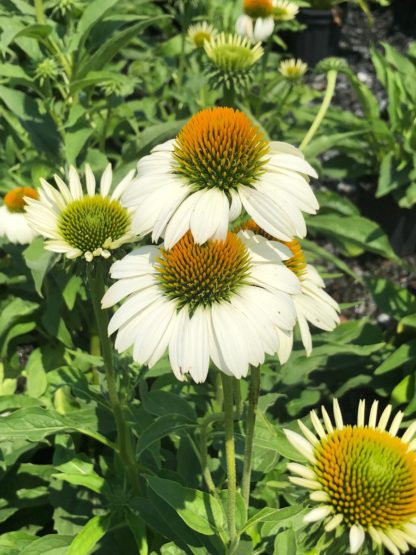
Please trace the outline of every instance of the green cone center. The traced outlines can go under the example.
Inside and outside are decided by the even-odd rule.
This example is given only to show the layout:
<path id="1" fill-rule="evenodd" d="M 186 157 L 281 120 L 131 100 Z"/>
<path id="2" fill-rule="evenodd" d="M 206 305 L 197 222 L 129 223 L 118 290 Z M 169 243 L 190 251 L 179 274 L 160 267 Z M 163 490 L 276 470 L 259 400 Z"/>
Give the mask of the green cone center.
<path id="1" fill-rule="evenodd" d="M 119 240 L 130 229 L 130 216 L 125 208 L 116 200 L 97 195 L 93 196 L 87 196 L 72 202 L 63 210 L 59 217 L 58 226 L 60 233 L 67 243 L 73 247 L 78 249 L 83 253 L 89 252 L 93 253 L 96 249 L 103 248 L 107 248 L 106 242 Z"/>

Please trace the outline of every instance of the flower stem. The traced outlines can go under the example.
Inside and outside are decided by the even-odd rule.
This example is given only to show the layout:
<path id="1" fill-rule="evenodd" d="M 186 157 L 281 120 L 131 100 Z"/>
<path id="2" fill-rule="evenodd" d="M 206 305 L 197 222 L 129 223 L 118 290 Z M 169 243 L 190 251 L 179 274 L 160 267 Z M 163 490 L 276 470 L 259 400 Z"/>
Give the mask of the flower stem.
<path id="1" fill-rule="evenodd" d="M 310 128 L 306 134 L 299 148 L 303 151 L 307 146 L 310 142 L 318 130 L 323 120 L 330 105 L 335 89 L 336 82 L 337 76 L 337 70 L 331 69 L 327 74 L 327 87 L 323 101 L 319 110 Z"/>
<path id="2" fill-rule="evenodd" d="M 112 346 L 107 333 L 108 323 L 108 316 L 106 312 L 101 309 L 101 300 L 104 294 L 105 275 L 102 261 L 98 260 L 93 263 L 87 263 L 87 271 L 88 283 L 101 346 L 101 350 L 104 362 L 106 380 L 108 393 L 113 414 L 115 419 L 117 432 L 117 442 L 121 459 L 130 485 L 135 495 L 140 495 L 140 487 L 138 469 L 131 435 L 129 427 L 126 421 L 124 411 L 120 401 L 114 368 Z"/>
<path id="3" fill-rule="evenodd" d="M 224 412 L 225 434 L 225 447 L 227 470 L 227 483 L 228 487 L 227 510 L 228 529 L 230 538 L 230 546 L 234 545 L 237 537 L 236 532 L 236 466 L 235 455 L 234 432 L 233 403 L 233 378 L 222 373 L 221 375 L 222 379 L 224 398 Z"/>
<path id="4" fill-rule="evenodd" d="M 34 0 L 36 19 L 39 24 L 45 24 L 46 21 L 44 13 L 43 4 L 43 0 Z"/>
<path id="5" fill-rule="evenodd" d="M 224 84 L 223 91 L 223 105 L 226 107 L 235 107 L 235 90 L 233 84 L 229 84 L 231 85 L 228 87 Z"/>
<path id="6" fill-rule="evenodd" d="M 252 367 L 251 372 L 251 377 L 249 395 L 249 402 L 246 423 L 246 433 L 244 457 L 242 481 L 242 496 L 245 503 L 246 511 L 248 510 L 249 502 L 251 475 L 252 463 L 253 445 L 257 410 L 260 387 L 260 367 Z"/>

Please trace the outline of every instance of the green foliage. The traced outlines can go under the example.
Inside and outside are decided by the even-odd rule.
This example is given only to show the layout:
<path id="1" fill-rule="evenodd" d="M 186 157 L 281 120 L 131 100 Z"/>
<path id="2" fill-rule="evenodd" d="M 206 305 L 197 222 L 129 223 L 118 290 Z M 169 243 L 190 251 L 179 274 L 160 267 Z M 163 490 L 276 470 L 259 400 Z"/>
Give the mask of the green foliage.
<path id="1" fill-rule="evenodd" d="M 40 237 L 27 246 L 0 243 L 0 553 L 6 555 L 107 555 L 228 555 L 227 484 L 221 392 L 214 368 L 204 385 L 176 381 L 166 356 L 151 369 L 134 364 L 129 353 L 113 356 L 122 412 L 132 436 L 140 475 L 138 489 L 134 488 L 121 456 L 91 304 L 84 285 L 86 268 L 45 250 Z M 185 35 L 189 23 L 206 19 L 224 31 L 233 31 L 240 8 L 237 2 L 209 1 L 56 0 L 45 2 L 42 18 L 26 0 L 0 0 L 0 187 L 2 192 L 65 172 L 70 164 L 81 167 L 87 162 L 98 172 L 111 160 L 116 176 L 122 176 L 155 146 L 174 137 L 196 110 L 223 102 L 221 88 L 209 86 L 205 53 L 193 50 Z M 330 535 L 317 525 L 306 525 L 303 520 L 311 505 L 288 480 L 287 461 L 306 462 L 286 438 L 282 428 L 296 429 L 297 418 L 309 424 L 307 412 L 318 405 L 328 407 L 333 396 L 355 409 L 359 397 L 378 398 L 383 406 L 390 401 L 413 419 L 416 413 L 416 299 L 414 291 L 380 273 L 358 270 L 361 261 L 412 271 L 396 255 L 384 228 L 361 214 L 359 207 L 344 196 L 320 186 L 316 192 L 321 208 L 319 215 L 307 217 L 308 237 L 303 243 L 307 259 L 323 271 L 332 290 L 356 288 L 372 309 L 360 316 L 352 311 L 363 301 L 350 294 L 343 319 L 335 331 L 313 333 L 313 352 L 306 358 L 299 335 L 295 335 L 293 354 L 283 366 L 273 356 L 261 366 L 261 391 L 255 431 L 250 503 L 247 511 L 243 496 L 237 491 L 236 526 L 239 545 L 234 555 L 336 555 L 349 550 L 345 534 Z M 384 114 L 371 90 L 347 69 L 343 69 L 361 105 L 363 117 L 332 108 L 304 154 L 325 178 L 352 180 L 372 177 L 377 183 L 377 198 L 392 193 L 402 208 L 415 203 L 415 47 L 405 57 L 387 44 L 372 50 L 372 60 L 389 100 Z M 274 34 L 273 48 L 253 68 L 252 78 L 237 104 L 273 140 L 286 140 L 299 145 L 314 118 L 323 93 L 304 83 L 289 84 L 277 71 L 282 40 Z M 235 425 L 238 479 L 242 475 L 249 380 L 240 380 Z M 367 543 L 361 552 L 370 555 L 372 547 Z M 381 314 L 390 321 L 387 326 L 377 317 Z"/>

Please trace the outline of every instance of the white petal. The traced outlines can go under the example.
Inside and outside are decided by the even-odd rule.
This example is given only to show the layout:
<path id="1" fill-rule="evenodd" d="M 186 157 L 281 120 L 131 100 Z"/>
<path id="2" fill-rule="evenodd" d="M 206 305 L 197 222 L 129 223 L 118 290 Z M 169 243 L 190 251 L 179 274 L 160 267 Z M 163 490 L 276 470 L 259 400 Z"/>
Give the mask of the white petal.
<path id="1" fill-rule="evenodd" d="M 266 18 L 257 18 L 254 28 L 254 40 L 263 42 L 267 40 L 272 34 L 274 29 L 274 21 L 272 17 Z"/>
<path id="2" fill-rule="evenodd" d="M 242 204 L 239 196 L 237 192 L 232 190 L 231 195 L 231 204 L 229 210 L 229 222 L 232 222 L 240 216 L 242 208 Z"/>
<path id="3" fill-rule="evenodd" d="M 272 154 L 270 157 L 270 162 L 278 167 L 291 170 L 317 178 L 318 176 L 316 172 L 308 162 L 300 157 L 289 154 L 281 153 L 283 154 Z"/>
<path id="4" fill-rule="evenodd" d="M 229 215 L 229 204 L 226 195 L 221 191 L 212 188 L 202 192 L 195 206 L 190 219 L 190 228 L 193 236 L 196 243 L 202 244 L 215 235 L 216 239 L 224 240 L 227 234 Z M 220 226 L 222 231 L 217 237 L 216 232 Z"/>
<path id="5" fill-rule="evenodd" d="M 83 197 L 83 193 L 81 184 L 79 176 L 75 168 L 71 165 L 69 169 L 69 186 L 71 194 L 74 200 L 79 199 Z"/>
<path id="6" fill-rule="evenodd" d="M 333 408 L 334 418 L 337 429 L 343 429 L 344 426 L 343 421 L 342 415 L 339 404 L 337 399 L 333 399 Z"/>
<path id="7" fill-rule="evenodd" d="M 389 429 L 389 433 L 393 436 L 396 436 L 398 431 L 399 431 L 400 425 L 402 421 L 404 414 L 403 412 L 399 411 L 398 411 L 393 420 Z"/>
<path id="8" fill-rule="evenodd" d="M 377 426 L 378 429 L 385 431 L 386 428 L 392 411 L 392 407 L 391 405 L 387 405 L 384 410 L 381 416 Z"/>
<path id="9" fill-rule="evenodd" d="M 129 186 L 132 185 L 133 179 L 135 174 L 135 170 L 131 170 L 131 171 L 127 173 L 123 179 L 121 180 L 112 193 L 111 198 L 113 200 L 118 200 L 124 193 Z"/>
<path id="10" fill-rule="evenodd" d="M 89 164 L 85 164 L 85 173 L 87 192 L 89 196 L 93 196 L 95 195 L 95 191 L 96 183 L 95 177 Z"/>
<path id="11" fill-rule="evenodd" d="M 310 480 L 314 480 L 316 479 L 316 475 L 314 471 L 308 467 L 304 465 L 297 463 L 289 463 L 287 466 L 290 471 L 302 477 Z"/>
<path id="12" fill-rule="evenodd" d="M 357 422 L 357 426 L 360 427 L 364 427 L 365 425 L 365 400 L 361 399 L 359 402 L 358 409 Z"/>
<path id="13" fill-rule="evenodd" d="M 364 531 L 361 527 L 357 525 L 353 525 L 350 530 L 349 537 L 350 550 L 352 554 L 357 553 L 361 547 L 365 539 L 365 535 Z"/>
<path id="14" fill-rule="evenodd" d="M 243 205 L 247 212 L 260 227 L 274 237 L 284 241 L 290 241 L 296 233 L 295 227 L 290 218 L 290 214 L 284 213 L 275 200 L 260 192 L 254 188 L 240 187 L 240 196 Z"/>
<path id="15" fill-rule="evenodd" d="M 376 428 L 377 417 L 378 405 L 378 401 L 374 401 L 371 407 L 370 412 L 368 426 L 371 428 Z"/>
<path id="16" fill-rule="evenodd" d="M 179 207 L 174 214 L 167 225 L 164 240 L 165 245 L 167 249 L 172 248 L 183 236 L 189 229 L 191 217 L 195 206 L 204 192 L 202 191 L 197 191 L 186 198 Z"/>
<path id="17" fill-rule="evenodd" d="M 315 508 L 306 515 L 305 514 L 304 521 L 306 523 L 310 523 L 319 521 L 324 519 L 328 516 L 333 512 L 333 508 L 330 506 L 321 506 L 316 508 Z"/>
<path id="18" fill-rule="evenodd" d="M 186 358 L 189 363 L 184 365 L 196 383 L 201 383 L 205 381 L 208 373 L 209 365 L 209 347 L 208 324 L 209 312 L 202 307 L 198 307 L 192 316 L 189 320 L 188 329 L 184 330 L 186 341 L 186 348 L 189 353 Z"/>
<path id="19" fill-rule="evenodd" d="M 292 430 L 284 429 L 284 433 L 289 441 L 306 459 L 313 463 L 315 462 L 314 451 L 313 447 L 310 442 L 300 435 Z"/>
<path id="20" fill-rule="evenodd" d="M 112 167 L 110 162 L 106 167 L 102 175 L 100 182 L 100 193 L 102 197 L 107 197 L 112 183 Z"/>
<path id="21" fill-rule="evenodd" d="M 342 523 L 343 519 L 343 515 L 341 514 L 337 514 L 327 523 L 325 527 L 325 531 L 329 532 L 335 529 L 336 528 Z"/>

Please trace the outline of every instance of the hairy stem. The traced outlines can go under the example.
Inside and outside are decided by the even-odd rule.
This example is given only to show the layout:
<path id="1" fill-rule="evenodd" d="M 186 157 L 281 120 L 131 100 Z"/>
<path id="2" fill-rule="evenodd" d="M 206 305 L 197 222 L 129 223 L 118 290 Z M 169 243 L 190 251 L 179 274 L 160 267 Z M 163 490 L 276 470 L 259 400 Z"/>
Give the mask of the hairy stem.
<path id="1" fill-rule="evenodd" d="M 225 449 L 227 469 L 227 485 L 228 489 L 227 508 L 227 514 L 228 528 L 230 539 L 230 545 L 233 546 L 236 541 L 236 468 L 235 454 L 234 431 L 233 404 L 233 378 L 221 373 L 224 396 L 224 412 L 225 434 Z"/>
<path id="2" fill-rule="evenodd" d="M 140 495 L 140 487 L 138 469 L 130 430 L 119 397 L 117 380 L 114 369 L 112 346 L 107 333 L 108 323 L 108 316 L 106 312 L 101 309 L 101 300 L 104 294 L 104 269 L 102 261 L 98 260 L 93 263 L 87 263 L 87 270 L 88 282 L 98 333 L 100 339 L 102 355 L 104 362 L 106 381 L 109 398 L 113 414 L 115 419 L 117 432 L 117 442 L 121 459 L 126 472 L 131 488 L 136 495 Z"/>
<path id="3" fill-rule="evenodd" d="M 246 423 L 246 433 L 244 457 L 242 481 L 242 487 L 241 492 L 245 503 L 246 511 L 248 510 L 249 502 L 252 465 L 253 445 L 257 410 L 260 387 L 260 367 L 251 368 L 251 377 L 249 395 L 249 400 Z"/>

